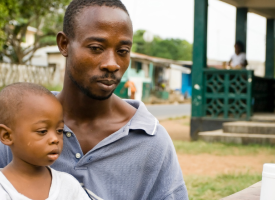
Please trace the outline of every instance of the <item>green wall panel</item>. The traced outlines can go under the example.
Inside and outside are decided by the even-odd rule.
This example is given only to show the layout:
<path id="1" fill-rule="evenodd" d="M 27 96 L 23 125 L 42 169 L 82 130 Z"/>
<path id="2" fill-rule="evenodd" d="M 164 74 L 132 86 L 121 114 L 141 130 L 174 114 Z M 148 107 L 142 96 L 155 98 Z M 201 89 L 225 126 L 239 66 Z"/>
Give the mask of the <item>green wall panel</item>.
<path id="1" fill-rule="evenodd" d="M 208 15 L 208 0 L 195 0 L 194 27 L 194 34 L 193 55 L 192 78 L 192 117 L 202 117 L 203 115 L 203 70 L 207 65 L 207 37 Z"/>
<path id="2" fill-rule="evenodd" d="M 115 90 L 114 93 L 115 94 L 120 97 L 120 98 L 127 99 L 129 98 L 128 93 L 128 88 L 124 88 L 124 86 L 126 82 L 124 81 L 122 82 L 120 82 L 120 83 Z"/>
<path id="3" fill-rule="evenodd" d="M 246 50 L 247 36 L 247 19 L 248 9 L 246 8 L 237 8 L 236 25 L 236 41 L 241 41 L 244 45 L 245 50 Z"/>

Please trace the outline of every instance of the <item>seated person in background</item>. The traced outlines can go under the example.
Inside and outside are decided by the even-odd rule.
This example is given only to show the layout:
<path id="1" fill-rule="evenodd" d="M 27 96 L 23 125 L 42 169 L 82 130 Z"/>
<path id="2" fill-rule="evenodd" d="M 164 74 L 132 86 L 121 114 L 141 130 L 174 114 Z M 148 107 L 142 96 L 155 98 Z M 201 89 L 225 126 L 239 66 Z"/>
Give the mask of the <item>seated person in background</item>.
<path id="1" fill-rule="evenodd" d="M 90 199 L 84 190 L 76 179 L 67 173 L 55 171 L 48 166 L 54 163 L 61 153 L 63 146 L 63 129 L 64 127 L 62 106 L 52 93 L 43 87 L 35 84 L 27 83 L 15 83 L 4 88 L 0 93 L 0 139 L 2 143 L 10 147 L 13 157 L 12 161 L 4 168 L 0 172 L 0 200 L 28 200 L 32 199 L 37 200 L 88 200 Z"/>
<path id="2" fill-rule="evenodd" d="M 246 59 L 246 53 L 244 51 L 244 46 L 242 42 L 238 41 L 237 41 L 235 45 L 235 54 L 232 56 L 230 62 L 229 60 L 229 65 L 231 69 L 245 69 L 248 64 L 247 60 Z"/>

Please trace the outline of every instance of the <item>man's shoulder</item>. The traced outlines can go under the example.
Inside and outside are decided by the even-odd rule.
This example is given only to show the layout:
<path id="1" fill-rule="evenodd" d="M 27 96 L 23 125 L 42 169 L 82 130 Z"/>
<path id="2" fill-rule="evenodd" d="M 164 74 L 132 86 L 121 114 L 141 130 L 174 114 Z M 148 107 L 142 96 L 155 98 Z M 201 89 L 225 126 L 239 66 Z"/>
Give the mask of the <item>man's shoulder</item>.
<path id="1" fill-rule="evenodd" d="M 175 148 L 174 147 L 174 146 L 171 138 L 167 131 L 162 125 L 158 123 L 156 133 L 154 138 L 153 138 L 155 143 L 157 143 L 160 148 L 160 149 L 164 150 L 169 151 Z"/>

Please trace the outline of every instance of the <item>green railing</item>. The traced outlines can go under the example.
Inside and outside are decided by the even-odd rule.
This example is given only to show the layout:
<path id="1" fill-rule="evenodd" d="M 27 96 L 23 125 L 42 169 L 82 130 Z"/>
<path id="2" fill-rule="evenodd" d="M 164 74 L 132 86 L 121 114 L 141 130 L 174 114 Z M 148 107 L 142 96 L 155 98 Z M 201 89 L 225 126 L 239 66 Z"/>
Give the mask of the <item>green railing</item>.
<path id="1" fill-rule="evenodd" d="M 249 70 L 217 70 L 205 69 L 203 73 L 204 73 L 203 101 L 203 113 L 204 117 L 208 118 L 217 119 L 238 119 L 249 120 L 252 114 L 252 105 L 253 101 L 252 94 L 252 83 L 254 78 L 253 71 Z"/>

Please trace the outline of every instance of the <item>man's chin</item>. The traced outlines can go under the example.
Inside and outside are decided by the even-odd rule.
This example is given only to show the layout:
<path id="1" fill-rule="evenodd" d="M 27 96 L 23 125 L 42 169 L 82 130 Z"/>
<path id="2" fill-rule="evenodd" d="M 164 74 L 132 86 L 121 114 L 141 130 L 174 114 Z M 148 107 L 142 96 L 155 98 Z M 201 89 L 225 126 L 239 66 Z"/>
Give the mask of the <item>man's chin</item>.
<path id="1" fill-rule="evenodd" d="M 109 99 L 112 95 L 114 93 L 115 89 L 108 94 L 104 95 L 100 94 L 100 95 L 94 93 L 91 88 L 87 88 L 84 86 L 78 83 L 69 72 L 69 77 L 74 84 L 78 87 L 80 91 L 88 97 L 95 100 L 99 100 L 101 101 Z"/>
<path id="2" fill-rule="evenodd" d="M 110 94 L 106 95 L 99 95 L 95 94 L 92 92 L 88 90 L 82 89 L 80 90 L 87 96 L 92 99 L 101 101 L 106 100 L 110 98 L 114 92 L 114 89 Z"/>

